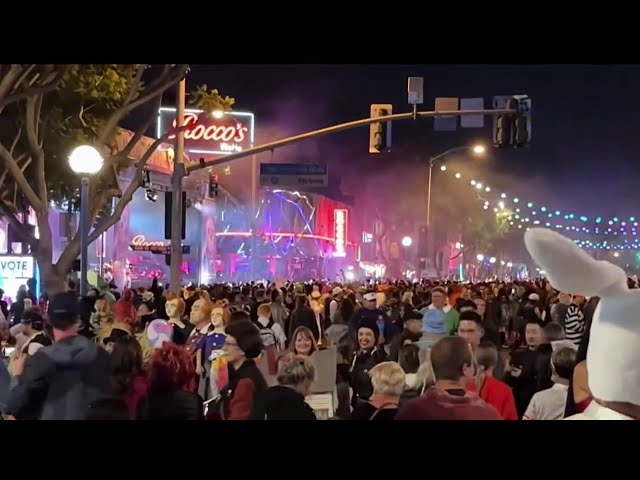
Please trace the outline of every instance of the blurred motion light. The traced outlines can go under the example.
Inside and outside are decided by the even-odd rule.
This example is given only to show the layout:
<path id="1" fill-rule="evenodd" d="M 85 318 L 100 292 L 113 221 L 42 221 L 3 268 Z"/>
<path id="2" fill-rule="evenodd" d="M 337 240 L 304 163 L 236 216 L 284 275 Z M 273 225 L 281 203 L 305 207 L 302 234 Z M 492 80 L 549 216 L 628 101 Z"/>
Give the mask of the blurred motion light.
<path id="1" fill-rule="evenodd" d="M 485 153 L 486 151 L 486 150 L 485 146 L 479 144 L 474 146 L 473 147 L 473 152 L 478 155 L 481 155 Z"/>

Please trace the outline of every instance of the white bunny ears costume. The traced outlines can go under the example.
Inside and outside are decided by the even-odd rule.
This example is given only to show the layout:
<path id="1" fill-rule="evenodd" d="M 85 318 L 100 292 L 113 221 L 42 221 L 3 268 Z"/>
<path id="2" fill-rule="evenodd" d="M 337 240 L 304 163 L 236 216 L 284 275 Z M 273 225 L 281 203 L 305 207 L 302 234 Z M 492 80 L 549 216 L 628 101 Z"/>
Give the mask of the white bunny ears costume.
<path id="1" fill-rule="evenodd" d="M 589 296 L 599 296 L 601 299 L 593 315 L 587 359 L 587 369 L 589 373 L 589 387 L 594 397 L 604 401 L 626 402 L 640 406 L 640 290 L 628 290 L 626 273 L 620 268 L 608 262 L 595 260 L 566 237 L 548 229 L 534 228 L 525 233 L 525 244 L 532 258 L 545 272 L 552 285 L 561 291 Z"/>

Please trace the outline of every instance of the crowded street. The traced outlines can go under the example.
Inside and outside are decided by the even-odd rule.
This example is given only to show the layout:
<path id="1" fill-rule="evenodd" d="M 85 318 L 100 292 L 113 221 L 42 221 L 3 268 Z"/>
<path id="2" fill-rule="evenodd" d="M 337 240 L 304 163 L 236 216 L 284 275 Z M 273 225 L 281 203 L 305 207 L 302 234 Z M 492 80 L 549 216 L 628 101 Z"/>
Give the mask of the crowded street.
<path id="1" fill-rule="evenodd" d="M 609 67 L 557 66 L 556 86 L 546 89 L 547 71 L 511 66 L 487 67 L 372 65 L 225 65 L 6 65 L 0 69 L 0 421 L 59 420 L 119 421 L 142 420 L 392 420 L 640 420 L 640 383 L 635 352 L 640 351 L 640 326 L 631 311 L 640 300 L 640 248 L 637 215 L 622 199 L 637 196 L 637 185 L 624 152 L 635 149 L 636 135 L 618 135 L 620 150 L 603 146 L 612 159 L 592 162 L 578 144 L 599 152 L 590 130 L 590 113 L 552 111 L 569 80 L 595 96 L 600 89 L 589 77 L 609 78 Z M 309 88 L 320 97 L 327 90 L 344 99 L 340 104 L 296 102 Z M 437 97 L 432 91 L 469 92 L 469 85 L 481 87 L 477 97 Z M 622 69 L 617 73 L 635 87 L 639 73 Z M 279 85 L 267 102 L 263 88 L 272 81 Z M 601 118 L 618 118 L 622 113 L 602 107 Z M 395 103 L 374 103 L 388 97 Z"/>

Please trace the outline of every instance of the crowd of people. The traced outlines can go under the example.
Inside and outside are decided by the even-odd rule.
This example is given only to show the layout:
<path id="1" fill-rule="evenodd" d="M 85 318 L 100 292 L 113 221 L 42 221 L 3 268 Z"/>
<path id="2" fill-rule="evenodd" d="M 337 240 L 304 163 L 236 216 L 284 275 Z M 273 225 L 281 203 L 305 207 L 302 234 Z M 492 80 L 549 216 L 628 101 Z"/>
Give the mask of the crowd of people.
<path id="1" fill-rule="evenodd" d="M 605 405 L 626 418 L 640 418 L 633 408 L 615 407 L 614 402 L 593 395 L 586 362 L 592 322 L 601 296 L 587 297 L 556 289 L 545 278 L 531 281 L 462 283 L 448 281 L 284 282 L 184 287 L 177 296 L 154 283 L 149 287 L 117 293 L 113 285 L 101 284 L 81 299 L 72 291 L 58 293 L 37 307 L 27 294 L 21 307 L 10 307 L 0 328 L 3 348 L 9 361 L 0 365 L 0 409 L 4 419 L 49 419 L 316 420 L 319 416 L 309 402 L 322 362 L 329 360 L 335 380 L 330 418 L 356 420 L 555 420 L 590 412 L 594 404 Z M 625 288 L 635 289 L 637 284 L 624 276 Z M 557 286 L 567 284 L 559 273 Z M 615 399 L 636 405 L 629 398 Z"/>

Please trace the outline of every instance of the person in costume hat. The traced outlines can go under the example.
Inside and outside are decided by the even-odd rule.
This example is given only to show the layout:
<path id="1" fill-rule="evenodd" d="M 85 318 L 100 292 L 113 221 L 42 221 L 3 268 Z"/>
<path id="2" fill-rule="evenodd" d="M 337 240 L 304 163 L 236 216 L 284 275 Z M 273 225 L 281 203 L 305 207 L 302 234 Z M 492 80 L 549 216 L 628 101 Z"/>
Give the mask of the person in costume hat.
<path id="1" fill-rule="evenodd" d="M 374 318 L 369 318 L 365 317 L 359 324 L 357 331 L 358 350 L 354 356 L 349 371 L 349 383 L 353 392 L 351 402 L 351 406 L 355 409 L 360 401 L 367 401 L 373 392 L 369 371 L 376 365 L 388 359 L 386 352 L 379 344 L 380 334 L 378 324 Z M 375 295 L 371 302 L 375 302 Z"/>
<path id="2" fill-rule="evenodd" d="M 376 323 L 378 328 L 378 337 L 379 345 L 383 345 L 388 344 L 390 340 L 395 334 L 395 328 L 387 314 L 376 306 L 376 292 L 368 292 L 363 297 L 363 308 L 357 311 L 353 316 L 349 326 L 352 333 L 357 332 L 359 326 L 372 321 Z"/>
<path id="3" fill-rule="evenodd" d="M 584 412 L 567 418 L 574 420 L 625 420 L 640 419 L 640 329 L 639 313 L 640 309 L 640 291 L 629 290 L 626 274 L 621 268 L 609 262 L 595 260 L 566 237 L 548 229 L 534 228 L 525 233 L 525 244 L 532 258 L 546 274 L 552 285 L 561 291 L 574 292 L 587 296 L 599 296 L 601 301 L 593 315 L 588 347 L 587 360 L 588 380 L 593 399 Z"/>

